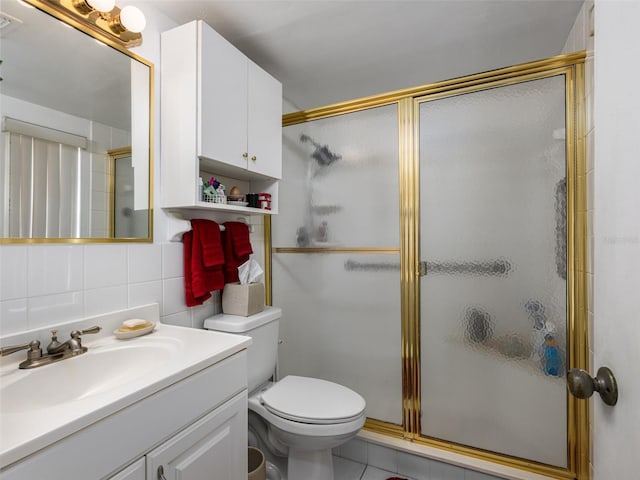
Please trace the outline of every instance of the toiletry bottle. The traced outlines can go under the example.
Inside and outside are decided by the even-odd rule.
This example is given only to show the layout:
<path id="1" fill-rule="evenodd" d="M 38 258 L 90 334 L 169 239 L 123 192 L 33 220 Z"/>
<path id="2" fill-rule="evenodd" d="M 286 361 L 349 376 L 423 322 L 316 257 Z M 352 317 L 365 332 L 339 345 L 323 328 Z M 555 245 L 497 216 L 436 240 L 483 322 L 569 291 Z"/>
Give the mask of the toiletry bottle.
<path id="1" fill-rule="evenodd" d="M 543 367 L 546 375 L 555 376 L 561 376 L 562 359 L 559 347 L 557 341 L 552 334 L 546 334 L 543 349 L 544 354 L 543 359 Z"/>
<path id="2" fill-rule="evenodd" d="M 318 241 L 321 242 L 327 242 L 328 240 L 328 226 L 327 221 L 323 221 L 319 227 L 318 228 Z"/>

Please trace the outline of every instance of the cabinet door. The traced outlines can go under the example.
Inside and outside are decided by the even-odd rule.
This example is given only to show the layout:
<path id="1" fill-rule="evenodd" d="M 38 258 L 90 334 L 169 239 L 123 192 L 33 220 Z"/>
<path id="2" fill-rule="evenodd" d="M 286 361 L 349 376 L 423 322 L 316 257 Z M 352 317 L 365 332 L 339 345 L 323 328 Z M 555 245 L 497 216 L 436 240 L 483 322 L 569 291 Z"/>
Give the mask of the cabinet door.
<path id="1" fill-rule="evenodd" d="M 147 456 L 147 480 L 200 480 L 205 479 L 228 480 L 238 480 L 247 476 L 247 395 L 245 390 L 222 405 L 151 452 Z M 159 472 L 161 466 L 162 477 Z"/>
<path id="2" fill-rule="evenodd" d="M 274 178 L 281 178 L 282 170 L 282 84 L 275 79 L 255 64 L 249 60 L 248 71 L 248 129 L 249 155 L 248 170 Z"/>
<path id="3" fill-rule="evenodd" d="M 200 31 L 199 54 L 198 98 L 200 99 L 198 117 L 198 155 L 243 169 L 247 169 L 247 65 L 248 59 L 230 43 L 203 22 L 199 22 Z"/>
<path id="4" fill-rule="evenodd" d="M 145 458 L 141 458 L 135 462 L 118 473 L 110 477 L 109 476 L 109 480 L 145 480 Z"/>

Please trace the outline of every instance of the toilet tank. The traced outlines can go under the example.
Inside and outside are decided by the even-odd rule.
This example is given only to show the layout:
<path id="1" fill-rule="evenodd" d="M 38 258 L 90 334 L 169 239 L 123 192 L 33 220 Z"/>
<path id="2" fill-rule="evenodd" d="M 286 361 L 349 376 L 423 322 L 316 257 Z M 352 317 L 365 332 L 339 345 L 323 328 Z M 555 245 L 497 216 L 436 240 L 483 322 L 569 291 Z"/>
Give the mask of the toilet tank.
<path id="1" fill-rule="evenodd" d="M 247 317 L 225 314 L 221 314 L 210 317 L 204 321 L 204 329 L 252 337 L 252 342 L 247 349 L 248 391 L 252 392 L 270 379 L 274 373 L 277 359 L 279 320 L 281 316 L 281 308 L 267 306 L 263 311 Z"/>

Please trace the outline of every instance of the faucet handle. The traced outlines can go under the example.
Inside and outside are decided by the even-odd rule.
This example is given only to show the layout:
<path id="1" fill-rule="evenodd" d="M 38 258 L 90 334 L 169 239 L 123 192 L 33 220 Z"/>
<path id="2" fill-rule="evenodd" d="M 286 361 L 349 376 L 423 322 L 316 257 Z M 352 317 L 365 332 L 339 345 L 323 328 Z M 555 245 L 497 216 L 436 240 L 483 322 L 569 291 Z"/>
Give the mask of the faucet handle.
<path id="1" fill-rule="evenodd" d="M 75 330 L 71 332 L 71 337 L 75 339 L 76 339 L 82 335 L 89 334 L 94 334 L 99 333 L 102 329 L 102 327 L 98 326 L 94 326 L 87 329 L 81 330 Z"/>
<path id="2" fill-rule="evenodd" d="M 51 336 L 52 334 L 51 340 L 47 347 L 47 352 L 50 354 L 59 351 L 60 347 L 62 347 L 62 344 L 58 341 L 57 336 L 57 330 L 52 328 L 51 332 Z"/>
<path id="3" fill-rule="evenodd" d="M 19 351 L 28 349 L 27 355 L 29 359 L 38 358 L 42 356 L 42 351 L 40 348 L 40 341 L 36 340 L 35 340 L 23 345 L 4 347 L 0 349 L 0 356 L 8 355 Z"/>

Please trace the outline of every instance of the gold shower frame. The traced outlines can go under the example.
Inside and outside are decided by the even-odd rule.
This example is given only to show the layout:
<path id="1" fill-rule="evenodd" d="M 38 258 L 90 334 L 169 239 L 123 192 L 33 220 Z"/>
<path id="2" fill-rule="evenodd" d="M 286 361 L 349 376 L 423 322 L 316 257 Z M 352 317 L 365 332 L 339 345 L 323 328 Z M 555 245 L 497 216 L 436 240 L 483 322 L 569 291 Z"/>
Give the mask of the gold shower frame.
<path id="1" fill-rule="evenodd" d="M 587 318 L 587 278 L 586 251 L 587 227 L 584 69 L 585 51 L 505 68 L 284 115 L 282 127 L 392 104 L 398 105 L 399 139 L 400 225 L 400 255 L 403 400 L 403 426 L 368 418 L 364 429 L 377 435 L 376 439 L 387 437 L 396 438 L 388 444 L 398 447 L 397 438 L 409 442 L 414 452 L 421 446 L 431 447 L 558 479 L 590 480 L 590 457 L 589 402 L 567 395 L 568 468 L 561 468 L 426 437 L 420 435 L 420 371 L 419 196 L 419 164 L 417 148 L 417 106 L 420 102 L 558 75 L 565 75 L 566 99 L 567 216 L 567 308 L 568 368 L 589 368 L 589 348 Z M 272 302 L 271 257 L 272 253 L 364 253 L 362 249 L 348 249 L 271 248 L 271 218 L 265 215 L 266 287 L 268 304 Z M 367 253 L 399 253 L 397 248 L 364 249 Z"/>

